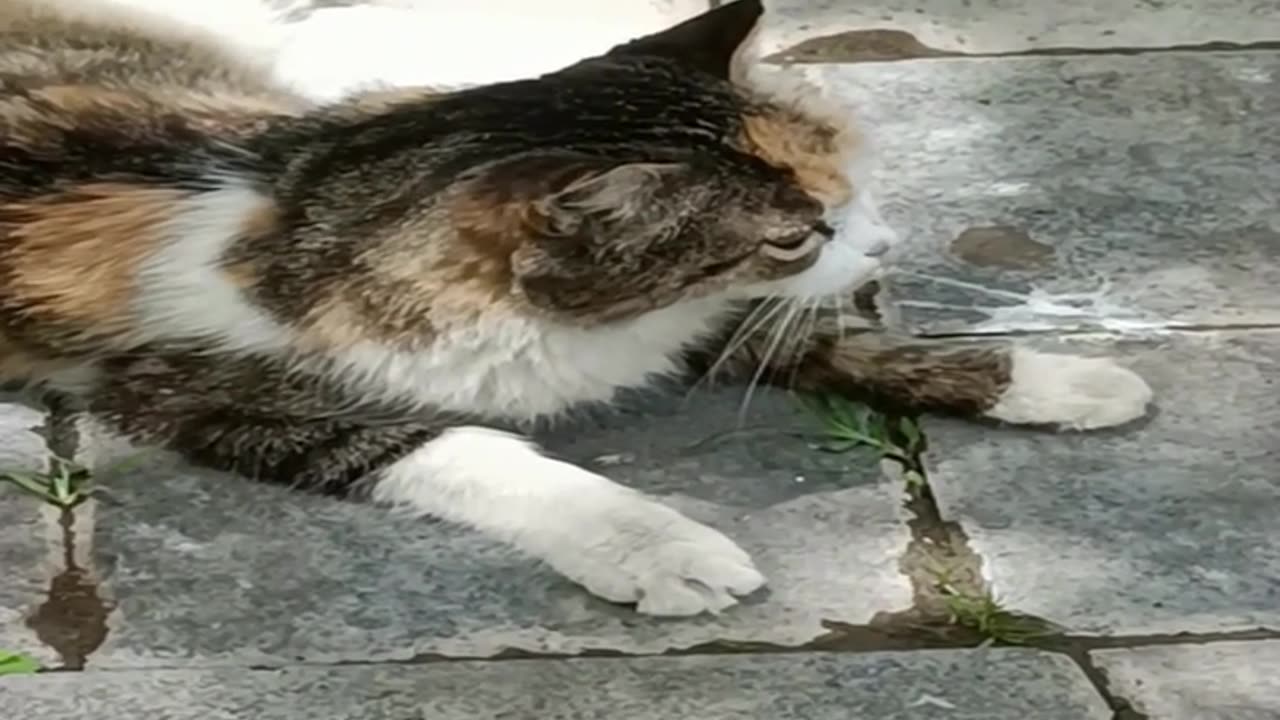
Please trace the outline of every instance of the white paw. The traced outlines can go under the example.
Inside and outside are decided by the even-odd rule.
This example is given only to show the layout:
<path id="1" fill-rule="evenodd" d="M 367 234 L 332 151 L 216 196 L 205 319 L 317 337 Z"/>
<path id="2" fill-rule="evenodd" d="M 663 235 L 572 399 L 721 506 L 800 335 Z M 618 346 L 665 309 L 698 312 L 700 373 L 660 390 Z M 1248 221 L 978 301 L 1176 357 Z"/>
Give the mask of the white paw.
<path id="1" fill-rule="evenodd" d="M 1067 428 L 1084 430 L 1119 425 L 1144 416 L 1153 392 L 1140 376 L 1109 359 L 1049 354 L 1019 348 L 1012 351 L 1011 383 L 999 400 L 986 414 L 1001 421 L 1020 424 L 1054 424 Z"/>
<path id="2" fill-rule="evenodd" d="M 589 592 L 615 603 L 636 603 L 638 612 L 658 616 L 691 616 L 706 612 L 716 613 L 737 603 L 737 599 L 764 586 L 765 580 L 746 553 L 726 536 L 636 492 L 621 489 L 582 504 L 560 518 L 561 526 L 570 532 L 559 537 L 553 545 L 539 548 L 542 559 L 562 574 L 585 587 Z"/>
<path id="3" fill-rule="evenodd" d="M 481 427 L 456 427 L 448 430 L 389 467 L 370 493 L 374 501 L 470 526 L 505 541 L 538 558 L 598 596 L 618 603 L 636 603 L 640 613 L 669 616 L 688 616 L 725 609 L 766 582 L 744 551 L 717 530 L 696 522 L 642 494 L 572 464 L 544 456 L 524 438 Z"/>

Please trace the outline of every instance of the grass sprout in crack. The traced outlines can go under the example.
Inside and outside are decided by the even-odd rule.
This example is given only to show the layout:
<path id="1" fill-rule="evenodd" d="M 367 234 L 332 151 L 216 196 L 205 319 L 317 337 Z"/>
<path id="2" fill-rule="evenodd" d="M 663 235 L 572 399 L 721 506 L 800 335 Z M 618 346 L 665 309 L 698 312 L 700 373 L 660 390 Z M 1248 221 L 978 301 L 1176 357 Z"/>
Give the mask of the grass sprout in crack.
<path id="1" fill-rule="evenodd" d="M 0 471 L 0 481 L 10 482 L 21 490 L 63 510 L 73 509 L 100 491 L 94 484 L 94 476 L 91 470 L 73 461 L 56 455 L 50 455 L 48 470 L 42 472 L 18 470 Z M 140 453 L 108 468 L 108 472 L 118 472 L 136 465 L 146 453 Z"/>
<path id="2" fill-rule="evenodd" d="M 50 504 L 63 509 L 71 509 L 88 499 L 93 491 L 91 470 L 64 458 L 54 456 L 50 458 L 49 470 L 42 472 L 15 470 L 0 472 L 0 479 L 11 483 L 20 489 Z"/>
<path id="3" fill-rule="evenodd" d="M 42 669 L 38 661 L 22 653 L 0 649 L 0 676 L 33 674 L 38 672 Z"/>
<path id="4" fill-rule="evenodd" d="M 1059 629 L 1042 619 L 1018 613 L 1005 608 L 997 598 L 989 591 L 977 593 L 966 592 L 946 582 L 940 582 L 938 588 L 944 599 L 952 624 L 968 628 L 989 641 L 1003 645 L 1033 645 L 1037 642 L 1059 634 Z"/>
<path id="5" fill-rule="evenodd" d="M 908 485 L 923 484 L 924 477 L 917 467 L 919 454 L 924 450 L 924 435 L 914 418 L 883 414 L 865 405 L 835 395 L 801 395 L 801 401 L 809 411 L 815 415 L 823 425 L 825 442 L 818 444 L 816 449 L 826 452 L 842 453 L 861 447 L 875 448 L 885 458 L 893 460 L 902 465 Z"/>

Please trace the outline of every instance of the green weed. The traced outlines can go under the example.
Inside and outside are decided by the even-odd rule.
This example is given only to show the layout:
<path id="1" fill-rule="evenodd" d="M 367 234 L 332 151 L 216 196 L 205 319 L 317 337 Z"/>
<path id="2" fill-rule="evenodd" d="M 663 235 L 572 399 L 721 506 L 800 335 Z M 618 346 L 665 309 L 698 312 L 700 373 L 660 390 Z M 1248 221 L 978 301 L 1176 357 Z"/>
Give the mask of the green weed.
<path id="1" fill-rule="evenodd" d="M 34 659 L 24 654 L 16 652 L 0 649 L 0 676 L 33 674 L 41 670 L 40 664 Z"/>

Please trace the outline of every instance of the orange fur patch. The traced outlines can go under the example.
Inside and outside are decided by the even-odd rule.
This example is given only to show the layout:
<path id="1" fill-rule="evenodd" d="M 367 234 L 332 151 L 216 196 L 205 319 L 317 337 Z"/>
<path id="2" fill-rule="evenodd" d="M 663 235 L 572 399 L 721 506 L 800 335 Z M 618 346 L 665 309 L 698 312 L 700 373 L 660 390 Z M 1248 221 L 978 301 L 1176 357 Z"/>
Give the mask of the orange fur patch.
<path id="1" fill-rule="evenodd" d="M 488 189 L 472 187 L 449 203 L 446 216 L 455 236 L 442 254 L 439 266 L 448 283 L 447 306 L 455 313 L 465 312 L 468 305 L 479 302 L 487 305 L 504 301 L 511 296 L 513 281 L 512 258 L 517 249 L 530 240 L 531 234 L 545 230 L 540 226 L 546 220 L 536 207 L 536 202 L 509 192 L 510 188 Z"/>
<path id="2" fill-rule="evenodd" d="M 96 182 L 28 201 L 0 204 L 0 235 L 9 249 L 6 262 L 12 274 L 9 293 L 51 320 L 83 326 L 88 334 L 128 333 L 132 322 L 131 304 L 134 294 L 135 275 L 143 259 L 164 240 L 164 225 L 187 195 L 181 190 Z"/>
<path id="3" fill-rule="evenodd" d="M 472 188 L 460 197 L 451 200 L 446 210 L 449 223 L 458 235 L 458 241 L 447 251 L 446 264 L 454 267 L 459 280 L 487 279 L 504 292 L 509 289 L 511 278 L 510 260 L 513 253 L 524 241 L 527 234 L 536 230 L 540 217 L 533 202 L 513 197 L 504 197 L 499 193 Z"/>
<path id="4" fill-rule="evenodd" d="M 145 103 L 141 102 L 139 96 L 121 91 L 86 85 L 55 85 L 40 88 L 31 92 L 31 97 L 45 101 L 61 109 L 73 114 L 102 110 L 109 110 L 122 114 L 135 113 L 145 110 Z"/>
<path id="5" fill-rule="evenodd" d="M 279 206 L 267 199 L 262 199 L 258 207 L 247 215 L 238 236 L 238 240 L 251 242 L 255 239 L 268 237 L 277 231 L 281 222 L 281 212 Z M 221 265 L 221 274 L 236 287 L 242 290 L 247 290 L 261 281 L 261 271 L 252 260 L 247 259 Z"/>
<path id="6" fill-rule="evenodd" d="M 384 339 L 368 332 L 369 324 L 361 319 L 350 305 L 344 301 L 342 295 L 334 295 L 313 307 L 304 320 L 304 326 L 299 337 L 299 344 L 302 349 L 310 351 L 330 351 L 347 349 L 363 341 L 374 339 Z"/>
<path id="7" fill-rule="evenodd" d="M 744 143 L 751 152 L 772 165 L 792 170 L 803 189 L 829 207 L 844 205 L 852 199 L 854 189 L 846 175 L 845 160 L 852 152 L 852 139 L 834 129 L 817 125 L 813 121 L 784 112 L 773 112 L 765 114 L 749 115 L 744 120 Z"/>
<path id="8" fill-rule="evenodd" d="M 114 89 L 90 85 L 49 85 L 30 92 L 30 97 L 56 108 L 57 112 L 23 110 L 23 120 L 57 128 L 72 127 L 78 117 L 98 115 L 102 116 L 135 119 L 164 114 L 174 114 L 182 117 L 193 127 L 211 133 L 247 133 L 264 130 L 272 117 L 300 115 L 308 107 L 303 101 L 284 95 L 277 96 L 253 95 L 223 91 L 214 93 L 200 92 L 185 93 L 177 89 L 158 94 Z M 19 112 L 17 106 L 11 112 Z"/>
<path id="9" fill-rule="evenodd" d="M 370 340 L 408 350 L 426 345 L 444 328 L 464 326 L 511 295 L 511 255 L 528 230 L 530 204 L 497 194 L 470 188 L 452 194 L 441 202 L 379 238 L 362 255 L 363 274 L 355 274 L 307 313 L 302 340 L 308 347 L 339 348 Z"/>

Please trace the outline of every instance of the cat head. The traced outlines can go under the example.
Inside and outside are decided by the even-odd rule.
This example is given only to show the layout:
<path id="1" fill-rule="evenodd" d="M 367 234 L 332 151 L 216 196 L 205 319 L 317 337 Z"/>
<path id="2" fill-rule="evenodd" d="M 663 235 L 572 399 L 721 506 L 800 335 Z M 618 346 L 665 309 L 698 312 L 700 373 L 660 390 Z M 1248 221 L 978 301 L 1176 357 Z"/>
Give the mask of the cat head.
<path id="1" fill-rule="evenodd" d="M 478 182 L 495 190 L 505 186 L 523 208 L 523 240 L 512 254 L 511 267 L 516 290 L 535 308 L 585 319 L 624 317 L 690 298 L 716 294 L 744 298 L 778 295 L 812 299 L 852 290 L 877 274 L 881 256 L 896 238 L 878 214 L 862 171 L 866 150 L 855 128 L 807 88 L 773 83 L 756 69 L 754 44 L 762 16 L 761 0 L 737 0 L 653 35 L 637 39 L 538 81 L 561 91 L 555 100 L 566 108 L 560 132 L 575 139 L 558 148 L 543 147 L 490 166 Z"/>
<path id="2" fill-rule="evenodd" d="M 428 284 L 423 302 L 447 287 L 451 297 L 469 296 L 580 325 L 628 318 L 693 299 L 818 298 L 849 291 L 873 278 L 894 235 L 879 217 L 866 184 L 864 142 L 843 112 L 826 108 L 814 90 L 770 79 L 755 61 L 754 43 L 763 13 L 760 0 L 737 0 L 657 33 L 636 39 L 543 77 L 471 88 L 424 99 L 416 92 L 373 93 L 348 107 L 329 130 L 306 129 L 316 155 L 290 172 L 290 181 L 313 207 L 297 215 L 325 230 L 339 226 L 363 242 L 362 261 L 399 288 L 378 305 L 418 303 L 403 291 L 407 277 Z M 291 294 L 284 282 L 272 282 L 280 293 Z"/>

